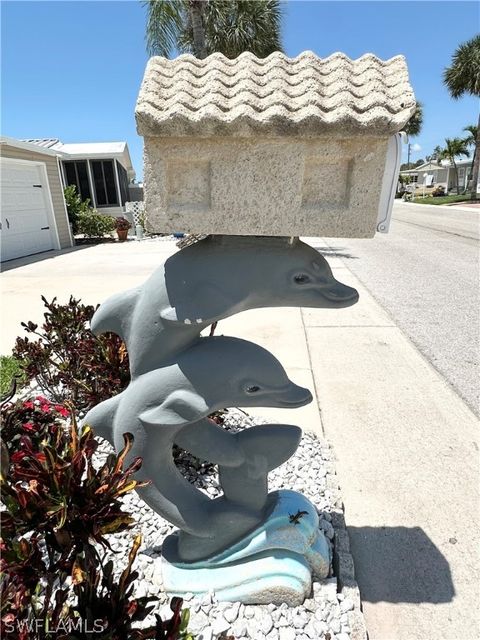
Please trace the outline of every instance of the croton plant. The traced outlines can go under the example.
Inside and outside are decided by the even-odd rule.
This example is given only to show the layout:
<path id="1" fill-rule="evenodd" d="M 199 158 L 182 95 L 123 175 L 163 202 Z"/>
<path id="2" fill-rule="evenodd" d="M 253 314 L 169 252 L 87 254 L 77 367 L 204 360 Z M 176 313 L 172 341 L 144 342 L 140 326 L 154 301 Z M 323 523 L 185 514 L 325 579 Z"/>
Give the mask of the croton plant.
<path id="1" fill-rule="evenodd" d="M 71 296 L 67 304 L 59 304 L 55 298 L 50 302 L 42 295 L 42 300 L 45 306 L 44 321 L 41 326 L 31 321 L 21 323 L 27 336 L 17 338 L 13 354 L 21 363 L 27 380 L 34 381 L 47 396 L 59 403 L 67 401 L 73 402 L 77 410 L 84 411 L 98 403 L 120 392 L 128 385 L 130 378 L 128 356 L 124 343 L 116 334 L 109 333 L 96 337 L 90 330 L 90 322 L 97 306 L 87 305 Z"/>
<path id="2" fill-rule="evenodd" d="M 182 599 L 172 599 L 172 617 L 164 621 L 156 614 L 156 625 L 141 630 L 137 625 L 159 605 L 154 596 L 135 597 L 135 582 L 138 577 L 133 565 L 141 543 L 141 536 L 135 538 L 124 569 L 119 574 L 111 560 L 105 561 L 105 551 L 110 548 L 109 537 L 130 528 L 135 520 L 124 508 L 122 496 L 146 483 L 132 477 L 141 467 L 141 459 L 137 458 L 125 468 L 125 459 L 132 446 L 131 436 L 125 435 L 125 446 L 119 454 L 110 454 L 98 469 L 92 461 L 98 445 L 89 426 L 78 427 L 72 407 L 51 402 L 43 396 L 2 404 L 0 430 L 2 450 L 1 497 L 3 504 L 1 550 L 1 589 L 0 628 L 2 636 L 17 640 L 41 640 L 54 637 L 60 639 L 138 640 L 149 638 L 176 640 L 192 638 L 187 630 L 189 610 L 182 610 Z"/>

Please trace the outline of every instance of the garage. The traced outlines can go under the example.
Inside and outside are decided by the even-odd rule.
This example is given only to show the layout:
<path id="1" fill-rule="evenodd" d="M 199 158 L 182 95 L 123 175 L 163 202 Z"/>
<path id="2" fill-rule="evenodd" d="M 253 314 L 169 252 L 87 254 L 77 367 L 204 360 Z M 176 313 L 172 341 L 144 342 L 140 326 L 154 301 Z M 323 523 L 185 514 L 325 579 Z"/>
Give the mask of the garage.
<path id="1" fill-rule="evenodd" d="M 49 185 L 45 178 L 41 165 L 31 162 L 20 162 L 13 160 L 2 159 L 1 174 L 1 249 L 2 261 L 5 261 L 53 249 L 54 245 L 48 199 Z"/>
<path id="2" fill-rule="evenodd" d="M 10 260 L 44 252 L 63 248 L 72 244 L 56 156 L 47 150 L 29 149 L 33 146 L 17 141 L 2 139 L 0 171 L 1 229 L 0 254 L 2 263 Z"/>

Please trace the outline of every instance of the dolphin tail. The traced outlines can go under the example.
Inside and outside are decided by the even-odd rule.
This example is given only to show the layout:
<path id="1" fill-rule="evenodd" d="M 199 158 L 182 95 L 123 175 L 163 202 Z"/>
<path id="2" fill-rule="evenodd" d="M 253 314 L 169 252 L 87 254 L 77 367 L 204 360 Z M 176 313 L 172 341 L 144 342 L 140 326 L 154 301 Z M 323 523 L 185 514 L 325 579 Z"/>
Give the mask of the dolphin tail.
<path id="1" fill-rule="evenodd" d="M 88 412 L 82 422 L 83 425 L 88 425 L 92 427 L 94 434 L 100 436 L 108 441 L 113 445 L 114 444 L 113 433 L 113 423 L 120 400 L 121 393 L 97 405 L 90 410 Z"/>
<path id="2" fill-rule="evenodd" d="M 112 332 L 118 334 L 124 341 L 128 338 L 132 316 L 134 311 L 139 294 L 139 289 L 130 289 L 128 291 L 116 294 L 110 297 L 104 302 L 100 306 L 94 314 L 91 321 L 91 329 L 94 334 L 98 336 L 106 332 Z"/>
<path id="3" fill-rule="evenodd" d="M 268 492 L 268 472 L 279 466 L 289 459 L 297 449 L 302 433 L 300 428 L 292 425 L 276 424 L 254 426 L 238 434 L 238 444 L 245 456 L 245 462 L 241 465 L 234 468 L 219 464 L 219 478 L 225 497 L 231 501 L 251 509 L 261 509 L 266 503 Z"/>
<path id="4" fill-rule="evenodd" d="M 237 435 L 239 446 L 245 451 L 246 461 L 257 455 L 265 458 L 266 467 L 268 472 L 279 466 L 289 459 L 295 452 L 300 441 L 302 432 L 300 428 L 294 425 L 278 424 L 268 424 L 255 426 L 241 432 Z"/>

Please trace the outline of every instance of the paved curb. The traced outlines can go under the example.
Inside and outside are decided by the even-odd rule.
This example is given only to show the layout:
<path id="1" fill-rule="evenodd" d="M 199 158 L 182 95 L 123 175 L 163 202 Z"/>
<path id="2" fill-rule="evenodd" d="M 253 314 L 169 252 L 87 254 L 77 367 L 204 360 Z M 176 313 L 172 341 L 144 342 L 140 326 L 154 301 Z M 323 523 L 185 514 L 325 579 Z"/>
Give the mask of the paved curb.
<path id="1" fill-rule="evenodd" d="M 444 208 L 455 211 L 475 212 L 480 210 L 480 207 L 471 206 L 469 207 L 465 207 L 454 205 L 445 204 L 439 205 L 432 205 L 427 203 L 407 202 L 402 202 L 402 204 L 411 205 L 417 205 L 431 209 L 440 209 Z"/>

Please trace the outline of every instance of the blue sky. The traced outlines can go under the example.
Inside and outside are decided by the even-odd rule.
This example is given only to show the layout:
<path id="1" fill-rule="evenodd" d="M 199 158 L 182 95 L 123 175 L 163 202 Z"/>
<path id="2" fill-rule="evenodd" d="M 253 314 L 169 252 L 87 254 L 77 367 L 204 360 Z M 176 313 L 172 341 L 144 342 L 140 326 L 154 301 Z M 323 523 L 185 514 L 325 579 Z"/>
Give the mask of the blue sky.
<path id="1" fill-rule="evenodd" d="M 142 178 L 142 141 L 135 132 L 134 106 L 147 58 L 144 44 L 145 10 L 138 1 L 37 1 L 3 0 L 2 5 L 2 134 L 18 138 L 57 137 L 66 142 L 127 140 L 138 178 Z M 415 141 L 422 149 L 413 153 L 413 159 L 423 157 L 445 138 L 460 135 L 463 127 L 477 121 L 478 100 L 468 96 L 454 102 L 441 82 L 442 69 L 449 64 L 454 47 L 478 32 L 479 6 L 476 2 L 448 1 L 413 2 L 311 1 L 294 0 L 285 4 L 284 47 L 287 54 L 293 56 L 308 48 L 323 57 L 340 50 L 354 58 L 370 51 L 385 59 L 402 52 L 407 58 L 411 79 L 417 98 L 423 102 L 425 121 L 422 133 Z"/>

